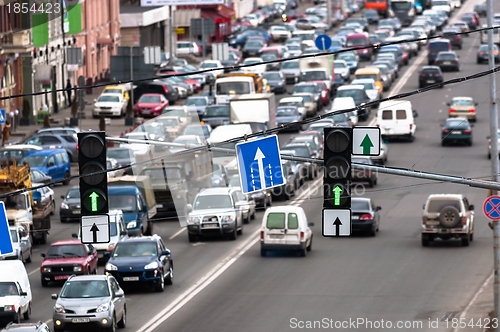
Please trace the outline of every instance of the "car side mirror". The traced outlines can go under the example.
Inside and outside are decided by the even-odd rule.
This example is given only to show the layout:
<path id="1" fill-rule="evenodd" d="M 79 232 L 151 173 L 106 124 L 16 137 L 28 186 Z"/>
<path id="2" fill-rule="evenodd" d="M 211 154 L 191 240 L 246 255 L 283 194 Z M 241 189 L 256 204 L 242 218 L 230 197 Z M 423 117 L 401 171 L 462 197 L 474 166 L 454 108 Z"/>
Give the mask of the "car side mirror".
<path id="1" fill-rule="evenodd" d="M 487 136 L 486 139 L 490 139 L 490 136 Z"/>
<path id="2" fill-rule="evenodd" d="M 60 199 L 65 199 L 65 196 L 63 195 L 59 196 L 62 198 Z"/>
<path id="3" fill-rule="evenodd" d="M 41 253 L 41 257 L 45 258 L 46 256 L 46 254 L 45 253 Z"/>
<path id="4" fill-rule="evenodd" d="M 94 99 L 94 103 L 98 102 L 97 101 L 97 99 Z"/>
<path id="5" fill-rule="evenodd" d="M 240 207 L 245 205 L 247 203 L 244 201 L 239 201 L 237 202 L 236 202 L 235 206 Z"/>
<path id="6" fill-rule="evenodd" d="M 451 103 L 449 102 L 446 103 L 447 106 L 451 106 Z"/>
<path id="7" fill-rule="evenodd" d="M 114 293 L 115 297 L 123 297 L 124 295 L 124 291 L 120 289 L 121 290 L 118 290 Z"/>
<path id="8" fill-rule="evenodd" d="M 418 117 L 418 112 L 415 110 L 413 110 L 413 117 L 416 118 Z"/>
<path id="9" fill-rule="evenodd" d="M 49 162 L 47 166 L 50 167 L 54 167 L 55 165 L 55 164 L 51 162 L 50 164 Z"/>
<path id="10" fill-rule="evenodd" d="M 89 255 L 87 256 L 90 256 L 94 253 L 91 251 L 90 250 L 87 254 Z"/>
<path id="11" fill-rule="evenodd" d="M 187 211 L 190 212 L 194 209 L 193 208 L 191 204 L 187 204 L 186 207 L 187 207 Z"/>
<path id="12" fill-rule="evenodd" d="M 163 256 L 170 256 L 171 252 L 167 249 L 165 250 L 163 250 L 161 254 Z"/>
<path id="13" fill-rule="evenodd" d="M 470 127 L 474 127 L 474 124 L 470 124 Z"/>
<path id="14" fill-rule="evenodd" d="M 313 222 L 309 222 L 308 225 L 309 227 L 313 227 L 314 225 L 314 223 Z"/>
<path id="15" fill-rule="evenodd" d="M 72 238 L 78 238 L 78 235 L 76 233 L 72 233 Z"/>
<path id="16" fill-rule="evenodd" d="M 383 209 L 379 206 L 377 206 L 376 209 L 376 211 L 379 211 Z"/>
<path id="17" fill-rule="evenodd" d="M 28 295 L 27 292 L 20 292 L 20 296 L 27 296 Z"/>
<path id="18" fill-rule="evenodd" d="M 474 205 L 469 205 L 469 210 L 472 211 L 474 210 Z"/>
<path id="19" fill-rule="evenodd" d="M 51 294 L 51 298 L 54 300 L 57 300 L 58 296 L 58 294 Z"/>
<path id="20" fill-rule="evenodd" d="M 422 209 L 425 209 L 425 203 L 422 207 Z"/>

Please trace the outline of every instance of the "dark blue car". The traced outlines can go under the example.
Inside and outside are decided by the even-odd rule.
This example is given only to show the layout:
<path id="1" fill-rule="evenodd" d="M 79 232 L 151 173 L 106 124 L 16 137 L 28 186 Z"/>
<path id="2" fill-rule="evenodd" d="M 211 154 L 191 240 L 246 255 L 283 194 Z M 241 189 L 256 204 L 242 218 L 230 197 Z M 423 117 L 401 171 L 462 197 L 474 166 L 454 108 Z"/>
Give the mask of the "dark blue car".
<path id="1" fill-rule="evenodd" d="M 69 184 L 69 178 L 71 175 L 71 170 L 70 159 L 65 149 L 48 149 L 46 150 L 38 150 L 27 153 L 25 157 L 21 160 L 20 164 L 26 163 L 33 169 L 38 170 L 51 177 L 55 181 L 59 181 L 63 180 L 63 184 L 65 185 Z"/>
<path id="2" fill-rule="evenodd" d="M 127 285 L 142 284 L 148 284 L 153 286 L 157 292 L 163 292 L 165 284 L 172 285 L 173 281 L 173 263 L 170 251 L 166 247 L 161 237 L 157 235 L 152 236 L 134 237 L 117 243 L 105 268 L 105 274 L 112 274 L 122 287 Z"/>
<path id="3" fill-rule="evenodd" d="M 305 117 L 299 113 L 298 107 L 294 106 L 281 106 L 276 109 L 276 121 L 278 128 L 280 125 L 300 122 Z M 292 125 L 287 128 L 281 131 L 300 131 L 302 125 L 298 124 L 299 125 Z"/>
<path id="4" fill-rule="evenodd" d="M 263 36 L 266 41 L 269 45 L 272 41 L 272 37 L 266 30 L 260 29 L 248 29 L 229 42 L 229 45 L 234 48 L 243 48 L 249 36 Z"/>

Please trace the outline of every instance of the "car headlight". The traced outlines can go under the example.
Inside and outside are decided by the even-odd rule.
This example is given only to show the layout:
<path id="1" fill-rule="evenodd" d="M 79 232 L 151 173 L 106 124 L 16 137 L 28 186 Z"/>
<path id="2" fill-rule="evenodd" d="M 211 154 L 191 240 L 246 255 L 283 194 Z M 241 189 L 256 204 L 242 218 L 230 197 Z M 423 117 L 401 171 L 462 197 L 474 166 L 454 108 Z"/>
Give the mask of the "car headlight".
<path id="1" fill-rule="evenodd" d="M 189 217 L 187 220 L 188 223 L 191 224 L 199 224 L 201 219 L 201 217 Z"/>
<path id="2" fill-rule="evenodd" d="M 42 267 L 42 272 L 45 273 L 49 273 L 51 272 L 51 268 L 49 267 Z"/>
<path id="3" fill-rule="evenodd" d="M 97 307 L 96 312 L 100 313 L 98 312 L 104 312 L 109 311 L 110 306 L 108 305 L 110 304 L 101 304 Z"/>
<path id="4" fill-rule="evenodd" d="M 118 269 L 114 264 L 108 263 L 107 263 L 105 267 L 105 270 L 114 271 L 118 270 Z"/>
<path id="5" fill-rule="evenodd" d="M 74 266 L 73 269 L 74 272 L 81 272 L 82 270 L 82 266 L 80 265 L 76 266 Z"/>
<path id="6" fill-rule="evenodd" d="M 154 261 L 155 262 L 152 262 L 148 264 L 143 268 L 145 269 L 157 269 L 159 266 L 158 262 Z"/>
<path id="7" fill-rule="evenodd" d="M 220 185 L 221 181 L 220 179 L 217 179 L 213 180 L 213 183 L 218 185 L 219 183 Z"/>
<path id="8" fill-rule="evenodd" d="M 65 313 L 65 309 L 64 306 L 60 305 L 61 304 L 56 304 L 54 307 L 55 312 L 60 313 Z"/>
<path id="9" fill-rule="evenodd" d="M 181 195 L 176 195 L 177 200 L 178 199 L 181 199 Z"/>
<path id="10" fill-rule="evenodd" d="M 69 209 L 69 206 L 67 204 L 63 203 L 61 203 L 61 209 Z"/>
<path id="11" fill-rule="evenodd" d="M 222 222 L 230 222 L 234 221 L 234 216 L 230 215 L 225 215 L 227 216 L 222 216 Z"/>
<path id="12" fill-rule="evenodd" d="M 116 244 L 114 243 L 109 243 L 108 248 L 107 246 L 107 251 L 112 251 L 114 248 Z"/>
<path id="13" fill-rule="evenodd" d="M 130 221 L 127 225 L 127 229 L 132 229 L 137 227 L 137 223 L 134 219 L 133 221 Z"/>

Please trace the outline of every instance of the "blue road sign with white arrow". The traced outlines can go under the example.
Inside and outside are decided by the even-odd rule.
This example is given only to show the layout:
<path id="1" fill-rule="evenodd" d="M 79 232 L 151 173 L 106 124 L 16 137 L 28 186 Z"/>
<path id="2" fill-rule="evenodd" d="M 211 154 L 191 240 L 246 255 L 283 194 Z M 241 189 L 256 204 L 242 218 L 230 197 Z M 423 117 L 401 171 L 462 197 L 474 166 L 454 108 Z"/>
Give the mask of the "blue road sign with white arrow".
<path id="1" fill-rule="evenodd" d="M 249 141 L 236 144 L 235 148 L 236 152 L 242 191 L 244 193 L 249 193 L 275 187 L 280 186 L 286 183 L 286 179 L 284 179 L 282 170 L 278 139 L 276 135 L 264 137 Z"/>
<path id="2" fill-rule="evenodd" d="M 315 44 L 319 50 L 324 51 L 328 50 L 332 45 L 332 41 L 330 37 L 327 35 L 319 35 L 315 40 Z"/>
<path id="3" fill-rule="evenodd" d="M 10 232 L 9 227 L 6 211 L 4 203 L 0 201 L 0 255 L 9 254 L 14 252 L 13 247 L 12 240 Z"/>
<path id="4" fill-rule="evenodd" d="M 6 120 L 6 114 L 5 109 L 0 109 L 0 124 L 5 124 Z"/>

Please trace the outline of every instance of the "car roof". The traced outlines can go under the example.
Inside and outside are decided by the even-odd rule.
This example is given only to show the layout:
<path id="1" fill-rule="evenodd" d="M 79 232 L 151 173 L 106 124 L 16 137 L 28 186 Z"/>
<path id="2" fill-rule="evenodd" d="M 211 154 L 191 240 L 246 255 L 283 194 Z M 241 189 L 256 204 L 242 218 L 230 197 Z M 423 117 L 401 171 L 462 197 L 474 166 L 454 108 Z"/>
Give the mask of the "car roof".
<path id="1" fill-rule="evenodd" d="M 234 187 L 230 188 L 226 188 L 222 187 L 224 188 L 208 188 L 204 189 L 198 193 L 198 196 L 220 195 L 227 195 L 231 193 L 231 192 L 235 190 Z"/>
<path id="2" fill-rule="evenodd" d="M 56 241 L 51 244 L 51 246 L 64 245 L 72 245 L 77 244 L 81 245 L 82 244 L 80 240 L 74 239 L 76 240 L 70 239 L 66 240 L 62 240 Z"/>
<path id="3" fill-rule="evenodd" d="M 458 97 L 453 97 L 452 100 L 473 100 L 473 98 L 472 97 L 462 96 L 456 96 Z"/>
<path id="4" fill-rule="evenodd" d="M 155 234 L 151 235 L 153 236 L 136 236 L 130 237 L 126 239 L 119 241 L 122 242 L 146 242 L 157 241 L 162 238 L 159 235 Z"/>
<path id="5" fill-rule="evenodd" d="M 106 274 L 99 275 L 101 274 L 97 274 L 95 275 L 84 275 L 72 276 L 71 279 L 73 282 L 76 278 L 76 280 L 108 280 L 106 279 L 110 276 Z M 78 239 L 77 241 L 79 241 Z"/>
<path id="6" fill-rule="evenodd" d="M 366 88 L 362 85 L 343 85 L 345 86 L 341 86 L 336 90 L 344 90 L 357 89 L 362 90 Z"/>
<path id="7" fill-rule="evenodd" d="M 461 199 L 465 197 L 461 194 L 432 194 L 430 195 L 429 195 L 428 199 L 436 198 L 440 199 L 439 198 L 443 199 L 448 198 Z"/>
<path id="8" fill-rule="evenodd" d="M 288 205 L 283 205 L 285 206 L 276 206 L 270 207 L 266 209 L 266 214 L 273 213 L 280 213 L 278 212 L 285 213 L 301 213 L 304 211 L 301 207 Z"/>
<path id="9" fill-rule="evenodd" d="M 354 201 L 359 201 L 368 202 L 372 199 L 369 198 L 361 197 L 353 197 L 351 198 L 351 202 Z"/>
<path id="10" fill-rule="evenodd" d="M 26 154 L 26 156 L 48 156 L 54 154 L 54 153 L 65 152 L 67 153 L 66 150 L 62 149 L 58 148 L 60 149 L 41 150 L 37 150 L 31 151 Z"/>

